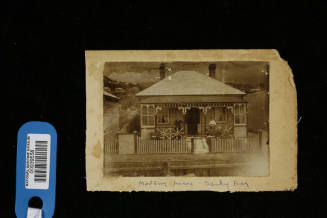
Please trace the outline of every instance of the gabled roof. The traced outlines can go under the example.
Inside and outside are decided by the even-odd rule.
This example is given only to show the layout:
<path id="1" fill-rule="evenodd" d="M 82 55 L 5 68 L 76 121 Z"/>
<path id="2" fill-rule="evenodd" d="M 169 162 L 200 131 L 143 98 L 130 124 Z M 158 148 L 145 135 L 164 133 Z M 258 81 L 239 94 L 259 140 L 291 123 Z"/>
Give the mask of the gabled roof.
<path id="1" fill-rule="evenodd" d="M 169 96 L 201 95 L 243 95 L 247 93 L 245 93 L 237 89 L 227 85 L 219 81 L 201 73 L 193 71 L 179 71 L 175 73 L 136 94 L 136 96 Z"/>

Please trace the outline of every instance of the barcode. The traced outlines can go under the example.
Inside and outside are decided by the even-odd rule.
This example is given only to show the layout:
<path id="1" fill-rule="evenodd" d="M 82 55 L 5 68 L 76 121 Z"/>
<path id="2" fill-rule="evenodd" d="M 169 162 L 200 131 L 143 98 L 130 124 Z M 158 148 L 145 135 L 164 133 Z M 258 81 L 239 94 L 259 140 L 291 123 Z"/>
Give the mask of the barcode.
<path id="1" fill-rule="evenodd" d="M 47 178 L 47 162 L 48 154 L 47 156 L 48 150 L 48 141 L 35 141 L 35 154 L 34 177 L 34 182 L 37 183 L 45 183 Z"/>
<path id="2" fill-rule="evenodd" d="M 49 134 L 27 134 L 26 153 L 26 158 L 25 181 L 25 187 L 28 189 L 49 189 L 50 154 L 51 142 L 51 138 Z"/>

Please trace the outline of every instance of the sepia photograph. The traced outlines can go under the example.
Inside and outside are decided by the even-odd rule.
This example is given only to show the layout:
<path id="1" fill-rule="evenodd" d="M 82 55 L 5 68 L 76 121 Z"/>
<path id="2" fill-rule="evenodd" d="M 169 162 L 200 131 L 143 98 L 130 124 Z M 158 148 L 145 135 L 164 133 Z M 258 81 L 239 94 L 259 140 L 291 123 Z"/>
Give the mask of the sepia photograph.
<path id="1" fill-rule="evenodd" d="M 104 176 L 140 177 L 163 177 L 172 176 L 195 177 L 246 176 L 269 176 L 269 63 L 260 61 L 219 61 L 215 62 L 104 62 L 103 79 L 103 119 L 104 141 Z"/>
<path id="2" fill-rule="evenodd" d="M 86 101 L 87 105 L 86 154 L 86 167 L 87 189 L 91 191 L 229 191 L 253 191 L 294 190 L 297 186 L 297 113 L 296 90 L 291 69 L 276 50 L 127 50 L 123 51 L 86 51 Z"/>

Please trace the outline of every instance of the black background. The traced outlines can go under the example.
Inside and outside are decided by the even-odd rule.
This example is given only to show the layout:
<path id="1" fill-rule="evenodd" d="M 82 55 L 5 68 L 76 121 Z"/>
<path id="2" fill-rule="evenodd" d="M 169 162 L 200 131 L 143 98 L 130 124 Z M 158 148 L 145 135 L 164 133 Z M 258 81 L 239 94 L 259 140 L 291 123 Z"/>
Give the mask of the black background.
<path id="1" fill-rule="evenodd" d="M 326 205 L 325 157 L 326 143 L 322 135 L 326 132 L 326 106 L 320 105 L 325 101 L 326 83 L 326 61 L 323 55 L 326 48 L 326 2 L 304 1 L 247 1 L 225 0 L 211 4 L 200 1 L 183 3 L 163 1 L 144 4 L 134 1 L 112 1 L 69 4 L 68 1 L 61 3 L 57 1 L 27 1 L 20 3 L 13 1 L 4 4 L 1 8 L 1 68 L 2 105 L 2 138 L 7 139 L 1 143 L 3 177 L 2 196 L 4 209 L 1 213 L 0 217 L 14 217 L 16 143 L 17 131 L 23 123 L 33 120 L 48 121 L 56 127 L 58 134 L 58 158 L 56 208 L 55 217 L 251 217 L 318 217 Z M 85 169 L 85 64 L 84 51 L 95 49 L 219 49 L 277 49 L 293 70 L 298 93 L 299 130 L 299 188 L 293 192 L 235 193 L 196 192 L 150 193 L 86 192 Z"/>

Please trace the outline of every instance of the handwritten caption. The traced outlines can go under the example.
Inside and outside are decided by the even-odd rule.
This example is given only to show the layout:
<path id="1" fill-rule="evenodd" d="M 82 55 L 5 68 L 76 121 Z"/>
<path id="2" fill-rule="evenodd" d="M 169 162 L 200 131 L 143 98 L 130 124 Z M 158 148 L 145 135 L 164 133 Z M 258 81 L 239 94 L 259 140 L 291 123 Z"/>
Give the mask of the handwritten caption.
<path id="1" fill-rule="evenodd" d="M 234 180 L 230 182 L 224 182 L 224 181 L 220 179 L 216 181 L 205 181 L 205 185 L 206 185 L 210 187 L 222 187 L 228 190 L 232 189 L 230 188 L 232 187 L 236 188 L 243 187 L 249 188 L 249 186 L 248 182 L 244 181 Z"/>
<path id="2" fill-rule="evenodd" d="M 139 180 L 138 182 L 138 186 L 143 187 L 193 187 L 198 185 L 211 187 L 215 187 L 224 189 L 229 190 L 233 188 L 249 188 L 249 185 L 247 181 L 234 180 L 232 181 L 225 181 L 221 179 L 212 180 L 208 180 L 193 182 L 195 181 L 187 181 L 175 180 L 175 179 L 171 181 L 151 180 Z"/>

